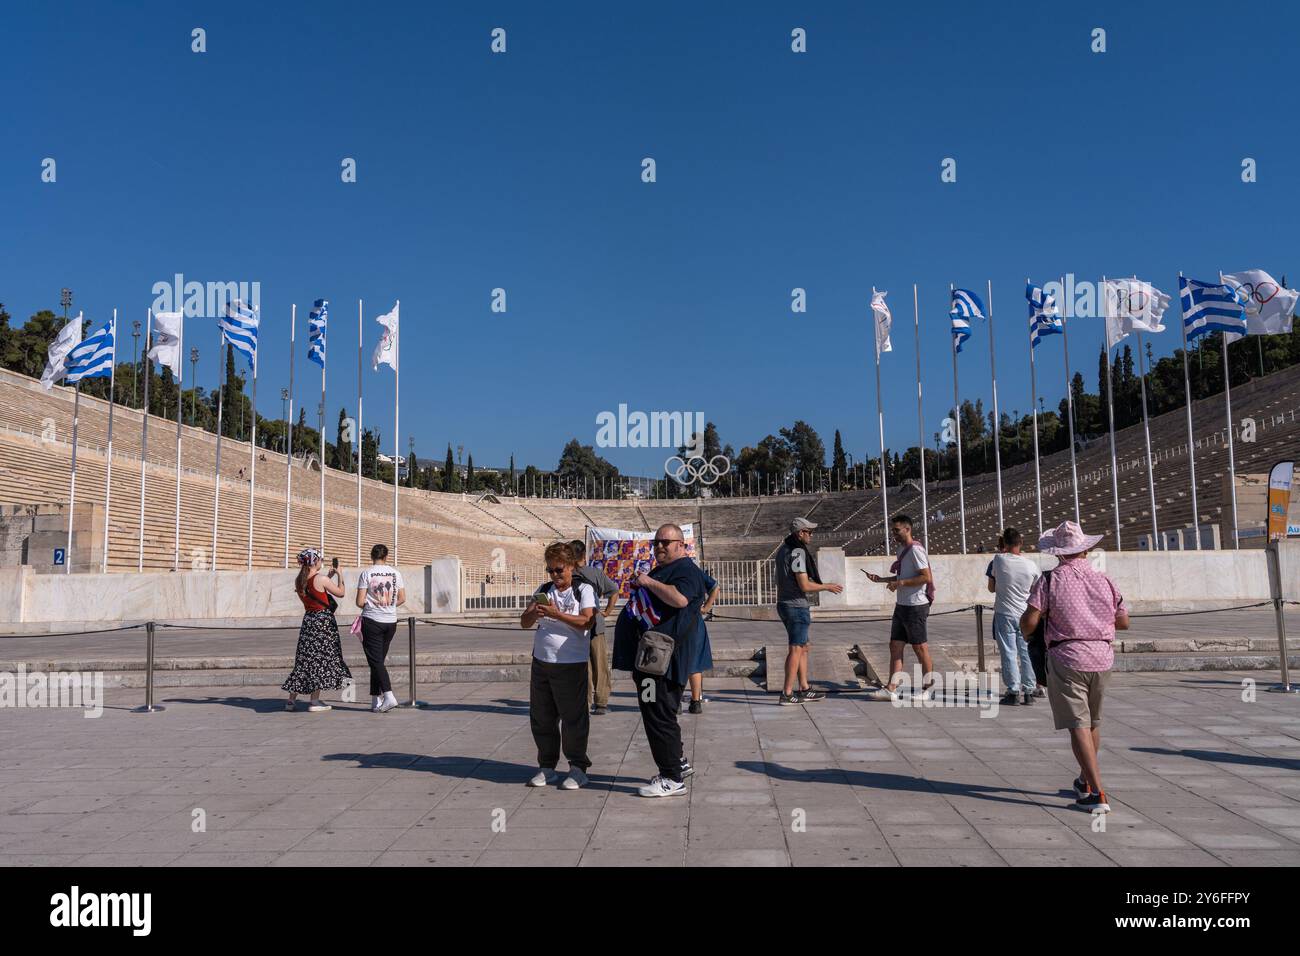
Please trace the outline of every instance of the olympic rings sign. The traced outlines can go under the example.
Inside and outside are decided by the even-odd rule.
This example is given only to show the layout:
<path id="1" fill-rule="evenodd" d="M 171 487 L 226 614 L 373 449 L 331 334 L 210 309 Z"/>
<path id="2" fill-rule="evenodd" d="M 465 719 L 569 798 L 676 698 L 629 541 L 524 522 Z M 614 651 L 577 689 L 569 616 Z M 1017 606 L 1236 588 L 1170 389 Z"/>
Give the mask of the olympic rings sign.
<path id="1" fill-rule="evenodd" d="M 679 484 L 688 485 L 698 482 L 703 485 L 710 486 L 717 482 L 722 476 L 730 471 L 730 461 L 725 455 L 715 455 L 711 460 L 698 455 L 691 455 L 684 459 L 675 455 L 666 460 L 664 468 L 665 474 Z M 718 461 L 723 462 L 721 466 L 716 465 Z"/>
<path id="2" fill-rule="evenodd" d="M 1234 289 L 1237 299 L 1244 307 L 1247 315 L 1258 315 L 1266 304 L 1279 293 L 1280 289 L 1274 282 L 1264 281 L 1257 284 L 1249 282 L 1237 283 L 1229 281 L 1229 286 Z"/>

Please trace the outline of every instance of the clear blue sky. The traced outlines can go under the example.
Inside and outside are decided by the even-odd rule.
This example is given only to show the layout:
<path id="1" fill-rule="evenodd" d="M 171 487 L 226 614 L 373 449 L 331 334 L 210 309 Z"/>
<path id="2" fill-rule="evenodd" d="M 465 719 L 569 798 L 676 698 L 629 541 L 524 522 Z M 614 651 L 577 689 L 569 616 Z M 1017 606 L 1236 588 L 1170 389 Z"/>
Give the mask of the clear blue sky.
<path id="1" fill-rule="evenodd" d="M 366 417 L 392 442 L 392 373 L 368 371 L 380 313 L 402 299 L 402 429 L 424 458 L 463 443 L 479 463 L 553 464 L 568 437 L 593 443 L 600 410 L 700 410 L 737 449 L 803 417 L 831 444 L 836 427 L 856 456 L 877 447 L 868 304 L 872 285 L 889 290 L 899 334 L 885 365 L 887 442 L 899 450 L 916 441 L 911 283 L 919 283 L 928 437 L 952 399 L 946 293 L 950 282 L 980 290 L 993 280 L 1001 408 L 1029 410 L 1023 279 L 1136 273 L 1175 295 L 1177 270 L 1203 278 L 1248 267 L 1295 275 L 1298 138 L 1294 44 L 1300 25 L 1295 4 L 1131 4 L 867 5 L 858 3 L 650 4 L 34 4 L 5 10 L 5 146 L 0 152 L 0 212 L 6 237 L 0 297 L 19 323 L 71 286 L 87 318 L 144 318 L 152 284 L 181 271 L 187 279 L 260 281 L 263 324 L 259 410 L 277 417 L 287 373 L 289 304 L 299 304 L 298 396 L 314 414 L 318 373 L 305 359 L 305 312 L 318 296 L 332 301 L 329 428 L 341 404 L 356 411 L 356 299 L 366 300 Z M 961 358 L 962 397 L 990 397 L 986 330 L 978 325 Z M 1100 322 L 1078 320 L 1070 337 L 1073 362 L 1094 389 Z M 1051 407 L 1063 395 L 1059 337 L 1040 347 L 1040 382 Z M 203 349 L 200 384 L 216 383 L 215 327 L 190 320 L 186 339 Z M 626 471 L 653 474 L 664 452 L 614 449 L 604 453 Z M 508 30 L 508 53 L 491 55 L 489 31 Z M 808 313 L 791 314 L 791 288 L 807 289 Z M 808 30 L 808 54 L 790 52 L 792 28 Z M 1258 183 L 1240 182 L 1242 157 L 1258 161 Z M 1108 52 L 1090 53 L 1090 30 L 1106 28 Z M 191 53 L 191 28 L 206 28 L 208 53 Z M 57 159 L 58 183 L 40 182 L 42 158 Z M 358 183 L 340 182 L 342 158 L 357 159 Z M 489 311 L 492 288 L 507 290 L 508 313 Z M 641 159 L 656 159 L 658 183 L 641 183 Z M 958 182 L 940 183 L 943 158 L 957 159 Z M 1173 323 L 1155 347 L 1166 355 L 1180 342 Z"/>

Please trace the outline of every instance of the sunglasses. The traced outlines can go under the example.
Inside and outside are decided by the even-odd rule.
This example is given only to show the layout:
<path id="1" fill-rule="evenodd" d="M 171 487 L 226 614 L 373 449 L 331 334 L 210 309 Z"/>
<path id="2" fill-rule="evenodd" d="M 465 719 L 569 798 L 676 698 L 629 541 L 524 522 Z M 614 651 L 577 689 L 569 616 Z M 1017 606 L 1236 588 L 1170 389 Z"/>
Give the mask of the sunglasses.
<path id="1" fill-rule="evenodd" d="M 548 574 L 553 575 L 561 574 L 567 569 L 564 567 L 547 567 L 546 570 Z"/>
<path id="2" fill-rule="evenodd" d="M 653 539 L 653 545 L 657 547 L 661 546 L 666 547 L 672 543 L 677 542 L 682 542 L 683 539 L 657 539 Z"/>

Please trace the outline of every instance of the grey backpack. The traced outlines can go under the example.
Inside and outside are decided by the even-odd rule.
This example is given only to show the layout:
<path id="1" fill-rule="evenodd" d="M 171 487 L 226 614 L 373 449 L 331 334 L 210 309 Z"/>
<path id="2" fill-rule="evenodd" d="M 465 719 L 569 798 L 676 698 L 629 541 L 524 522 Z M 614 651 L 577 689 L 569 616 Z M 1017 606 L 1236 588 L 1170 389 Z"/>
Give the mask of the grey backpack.
<path id="1" fill-rule="evenodd" d="M 675 639 L 669 635 L 649 629 L 640 637 L 637 648 L 636 670 L 654 677 L 663 677 L 667 672 L 675 649 Z"/>

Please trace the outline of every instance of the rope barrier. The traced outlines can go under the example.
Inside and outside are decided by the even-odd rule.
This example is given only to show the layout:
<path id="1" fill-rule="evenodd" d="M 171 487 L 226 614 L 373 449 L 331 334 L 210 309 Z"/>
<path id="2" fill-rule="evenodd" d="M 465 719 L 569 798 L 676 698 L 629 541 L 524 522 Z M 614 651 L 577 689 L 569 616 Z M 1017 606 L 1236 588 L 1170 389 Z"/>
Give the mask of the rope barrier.
<path id="1" fill-rule="evenodd" d="M 112 633 L 144 628 L 146 624 L 135 624 L 112 628 L 66 632 L 38 632 L 23 634 L 0 634 L 0 639 L 15 639 L 45 637 L 78 636 L 95 634 Z"/>
<path id="2" fill-rule="evenodd" d="M 1247 609 L 1272 606 L 1274 602 L 1270 600 L 1247 605 L 1225 608 L 1171 612 L 1154 612 L 1143 614 L 1129 614 L 1130 619 L 1186 616 L 1219 613 Z"/>

